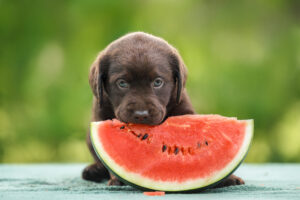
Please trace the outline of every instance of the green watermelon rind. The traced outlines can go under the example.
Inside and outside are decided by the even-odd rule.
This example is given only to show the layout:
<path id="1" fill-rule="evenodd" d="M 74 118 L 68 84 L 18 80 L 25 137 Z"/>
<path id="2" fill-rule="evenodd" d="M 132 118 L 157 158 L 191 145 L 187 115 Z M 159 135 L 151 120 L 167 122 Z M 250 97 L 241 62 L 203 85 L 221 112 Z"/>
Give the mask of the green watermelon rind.
<path id="1" fill-rule="evenodd" d="M 239 151 L 233 160 L 224 168 L 211 177 L 204 184 L 196 183 L 191 184 L 187 184 L 188 181 L 183 183 L 170 182 L 162 181 L 154 181 L 148 178 L 142 176 L 136 173 L 131 172 L 127 172 L 106 154 L 106 151 L 102 147 L 102 145 L 99 139 L 97 139 L 98 135 L 97 127 L 100 122 L 91 122 L 91 128 L 90 135 L 93 147 L 99 159 L 109 171 L 118 177 L 121 181 L 139 189 L 144 190 L 162 191 L 171 192 L 184 192 L 204 190 L 212 187 L 216 185 L 229 176 L 238 168 L 245 158 L 249 149 L 253 135 L 253 127 L 254 123 L 253 120 L 238 120 L 241 121 L 246 121 L 247 124 L 245 136 L 243 143 Z M 206 179 L 204 178 L 199 178 L 195 180 Z"/>

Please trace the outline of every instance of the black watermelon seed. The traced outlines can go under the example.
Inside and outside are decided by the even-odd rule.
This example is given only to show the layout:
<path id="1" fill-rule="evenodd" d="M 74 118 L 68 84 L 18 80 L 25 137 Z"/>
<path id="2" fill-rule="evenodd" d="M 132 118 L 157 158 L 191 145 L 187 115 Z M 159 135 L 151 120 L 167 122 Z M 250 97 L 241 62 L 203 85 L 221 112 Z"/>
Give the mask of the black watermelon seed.
<path id="1" fill-rule="evenodd" d="M 136 133 L 134 131 L 130 130 L 131 133 L 136 136 Z"/>
<path id="2" fill-rule="evenodd" d="M 138 134 L 137 138 L 138 137 L 141 137 L 142 134 Z"/>
<path id="3" fill-rule="evenodd" d="M 166 151 L 167 147 L 166 145 L 163 145 L 162 150 L 162 152 Z"/>
<path id="4" fill-rule="evenodd" d="M 208 142 L 206 141 L 205 142 L 205 143 L 208 147 Z"/>
<path id="5" fill-rule="evenodd" d="M 142 137 L 142 141 L 143 140 L 147 139 L 148 135 L 147 133 Z"/>
<path id="6" fill-rule="evenodd" d="M 126 126 L 121 126 L 120 129 L 124 129 L 125 127 Z"/>
<path id="7" fill-rule="evenodd" d="M 179 152 L 179 148 L 177 147 L 176 146 L 174 153 L 175 155 Z"/>

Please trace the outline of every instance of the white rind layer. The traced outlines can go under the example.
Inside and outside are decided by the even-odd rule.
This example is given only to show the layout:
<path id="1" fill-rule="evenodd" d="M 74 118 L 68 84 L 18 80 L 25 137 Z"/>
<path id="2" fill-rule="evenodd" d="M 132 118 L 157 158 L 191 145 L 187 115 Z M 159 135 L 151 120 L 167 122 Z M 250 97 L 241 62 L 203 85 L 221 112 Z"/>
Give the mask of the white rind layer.
<path id="1" fill-rule="evenodd" d="M 146 188 L 154 190 L 171 191 L 182 191 L 203 188 L 219 181 L 233 172 L 236 168 L 242 161 L 246 155 L 250 145 L 253 135 L 253 120 L 240 120 L 247 122 L 245 137 L 242 145 L 239 151 L 229 164 L 219 171 L 208 177 L 203 178 L 199 178 L 192 180 L 188 180 L 184 182 L 180 182 L 158 181 L 143 177 L 140 174 L 126 171 L 119 165 L 108 155 L 104 149 L 100 139 L 99 140 L 97 128 L 101 122 L 91 122 L 91 137 L 94 148 L 96 152 L 101 158 L 109 167 L 113 172 L 123 179 L 136 185 Z"/>

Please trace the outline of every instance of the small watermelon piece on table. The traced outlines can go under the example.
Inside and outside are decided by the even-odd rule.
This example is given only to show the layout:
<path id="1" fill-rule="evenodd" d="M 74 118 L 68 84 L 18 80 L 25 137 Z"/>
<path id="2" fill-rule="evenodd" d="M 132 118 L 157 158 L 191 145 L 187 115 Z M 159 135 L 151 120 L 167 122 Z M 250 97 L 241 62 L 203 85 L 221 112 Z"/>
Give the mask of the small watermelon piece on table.
<path id="1" fill-rule="evenodd" d="M 149 196 L 164 196 L 165 194 L 165 192 L 161 191 L 155 191 L 151 192 L 143 192 L 144 195 Z"/>
<path id="2" fill-rule="evenodd" d="M 101 162 L 113 173 L 125 182 L 141 189 L 148 190 L 173 192 L 180 191 L 200 190 L 213 186 L 227 177 L 239 166 L 245 157 L 250 146 L 253 134 L 253 120 L 238 120 L 235 118 L 224 117 L 219 115 L 185 115 L 181 116 L 170 117 L 163 123 L 159 125 L 153 126 L 138 124 L 126 124 L 115 119 L 91 123 L 91 138 L 93 146 Z"/>

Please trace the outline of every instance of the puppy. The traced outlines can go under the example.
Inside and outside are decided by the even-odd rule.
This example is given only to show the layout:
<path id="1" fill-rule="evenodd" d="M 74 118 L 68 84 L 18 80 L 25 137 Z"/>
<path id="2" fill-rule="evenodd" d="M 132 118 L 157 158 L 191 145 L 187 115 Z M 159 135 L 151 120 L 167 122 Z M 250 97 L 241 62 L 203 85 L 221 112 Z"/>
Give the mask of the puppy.
<path id="1" fill-rule="evenodd" d="M 162 123 L 167 117 L 172 116 L 188 114 L 196 114 L 191 104 L 185 88 L 185 84 L 187 76 L 187 71 L 184 62 L 175 48 L 162 39 L 142 32 L 134 32 L 126 35 L 109 44 L 98 56 L 90 69 L 89 82 L 94 95 L 92 113 L 92 121 L 98 121 L 116 118 L 121 121 L 128 123 L 134 123 L 154 125 Z M 124 185 L 114 175 L 109 173 L 108 171 L 97 158 L 96 154 L 92 147 L 89 133 L 88 131 L 86 140 L 90 151 L 94 158 L 95 163 L 86 167 L 82 174 L 83 179 L 98 182 L 109 178 L 108 185 Z M 232 175 L 216 187 L 244 184 L 243 180 L 236 176 Z"/>

